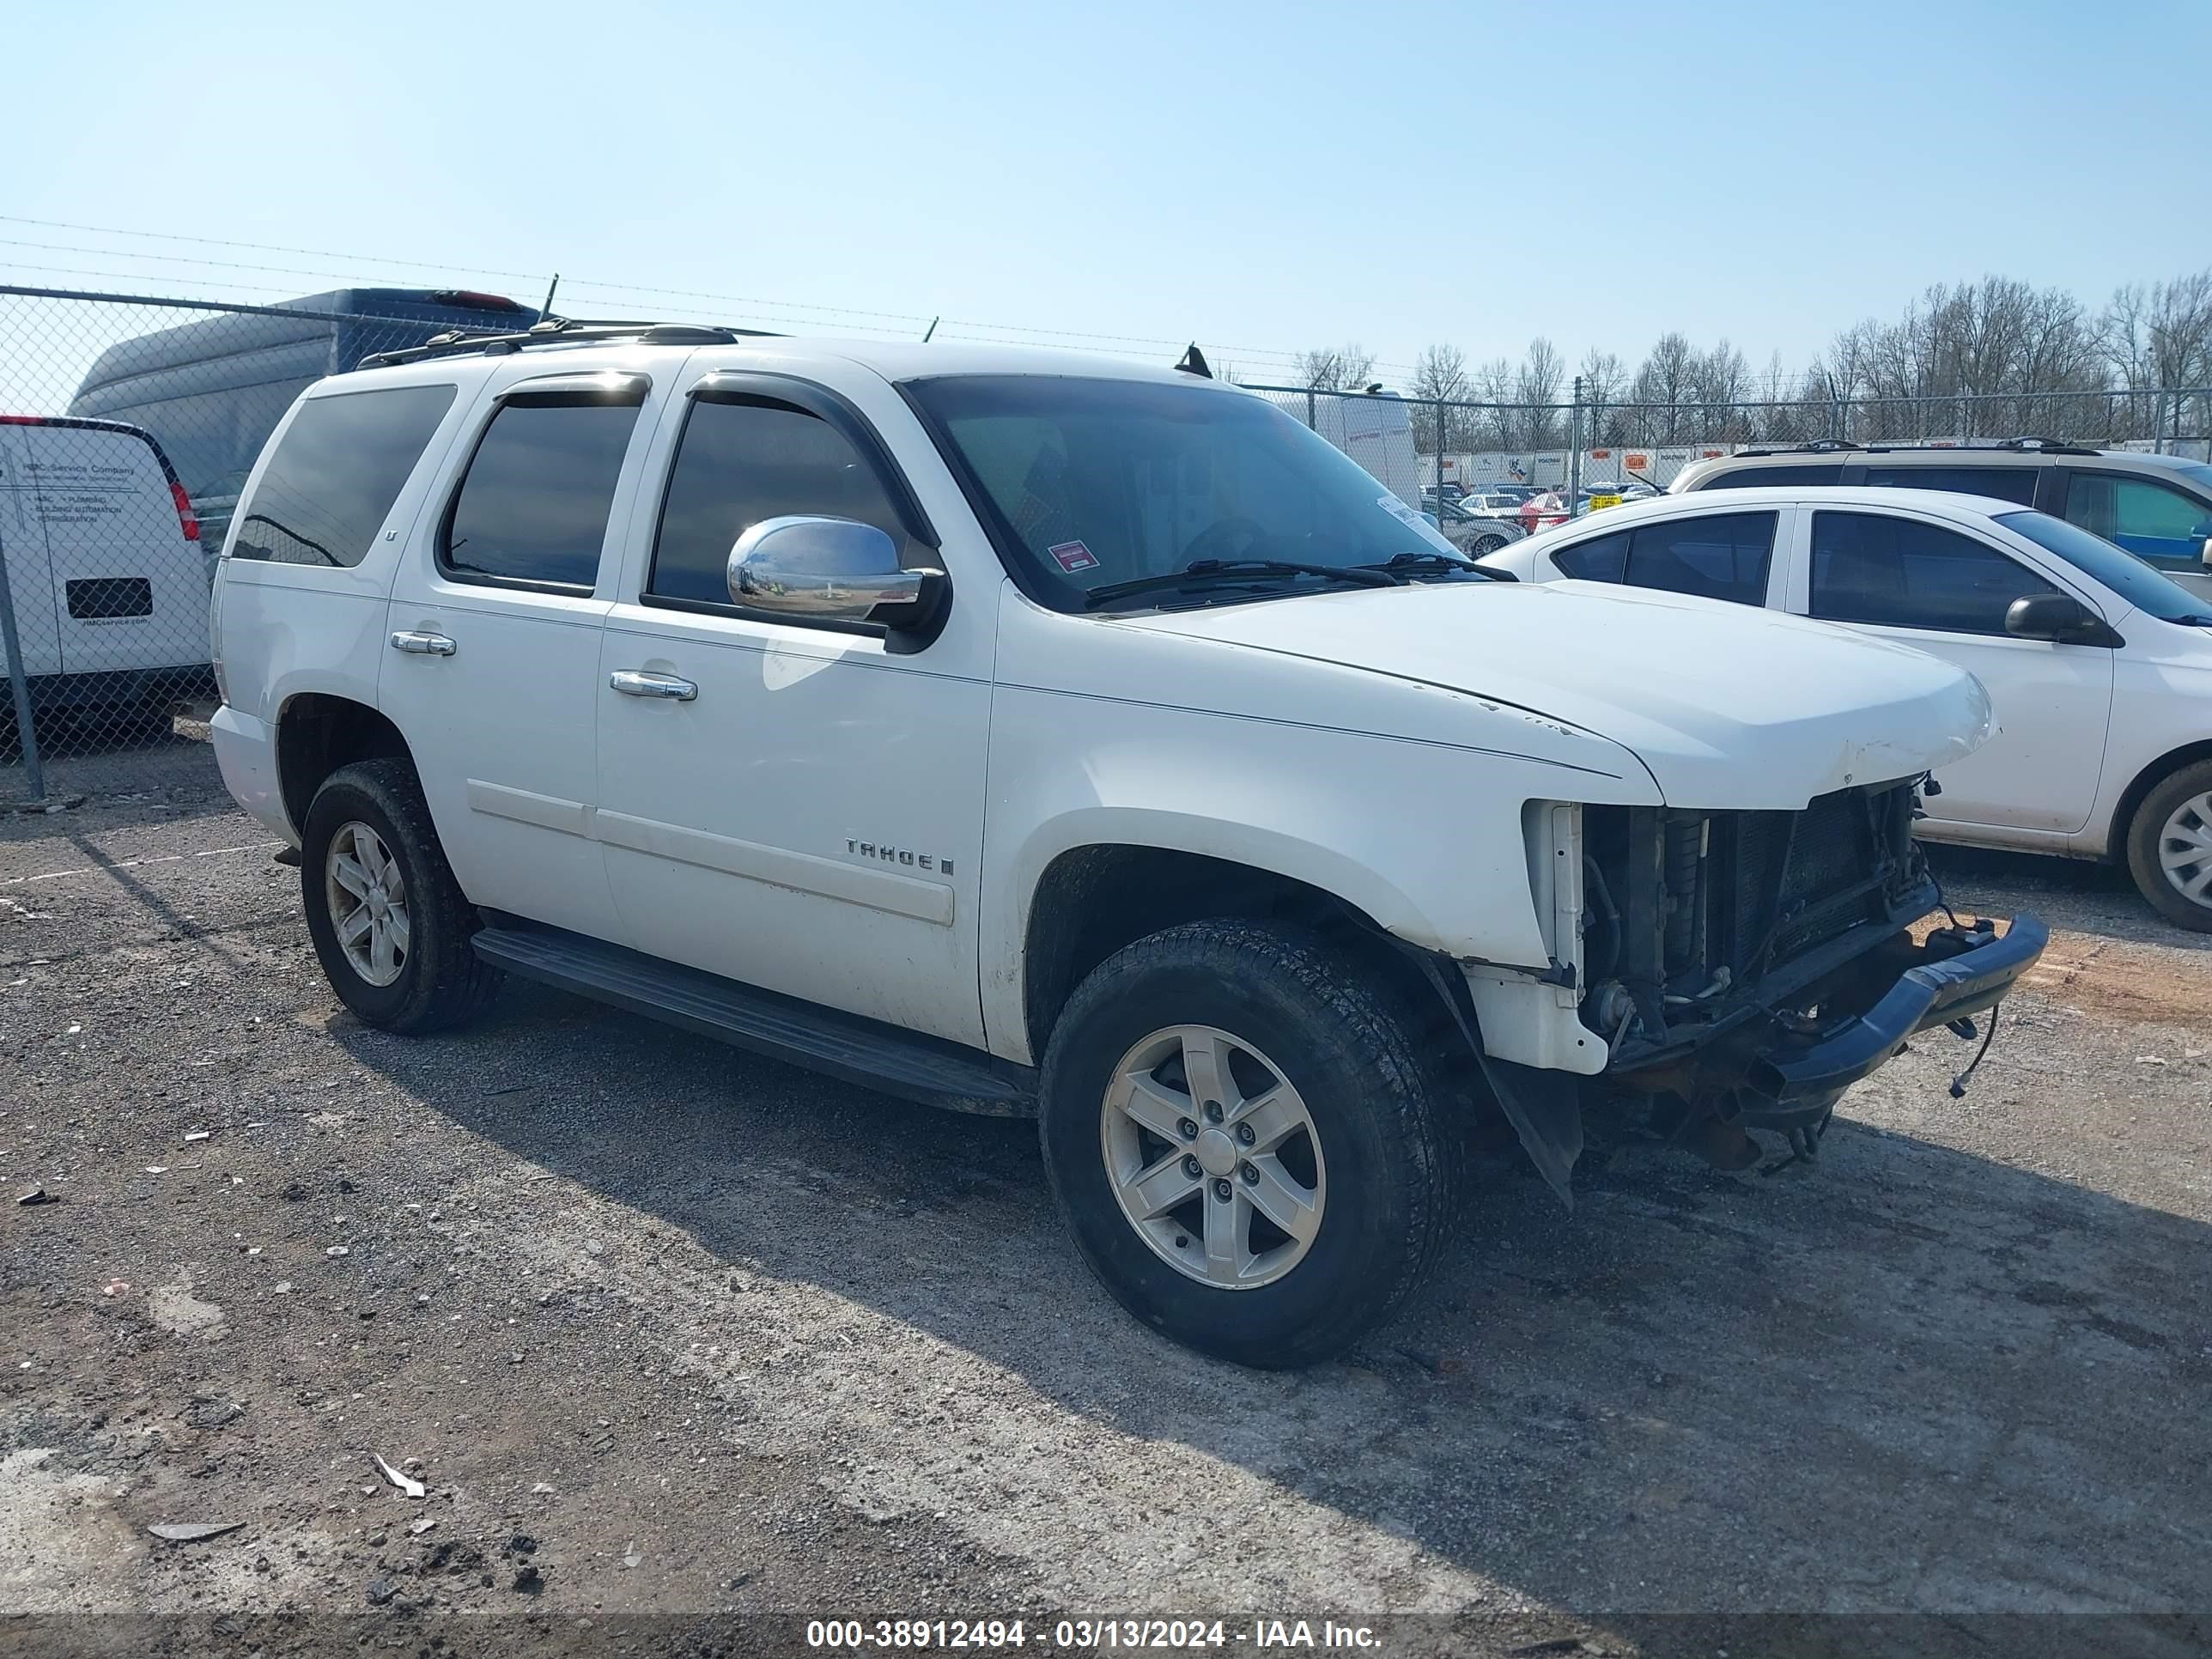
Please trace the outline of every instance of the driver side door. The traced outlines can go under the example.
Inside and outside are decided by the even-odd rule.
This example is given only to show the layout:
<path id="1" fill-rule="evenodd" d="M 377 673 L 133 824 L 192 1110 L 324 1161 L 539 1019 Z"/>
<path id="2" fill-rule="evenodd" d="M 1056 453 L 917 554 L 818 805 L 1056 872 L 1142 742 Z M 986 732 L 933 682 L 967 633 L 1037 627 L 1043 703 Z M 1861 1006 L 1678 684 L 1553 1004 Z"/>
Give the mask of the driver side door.
<path id="1" fill-rule="evenodd" d="M 2015 637 L 2003 620 L 2013 600 L 2031 595 L 2065 593 L 2102 616 L 2100 599 L 2059 584 L 2003 548 L 1950 525 L 1897 513 L 1815 507 L 1802 512 L 1788 608 L 1943 658 L 1976 676 L 1990 694 L 1996 729 L 1984 748 L 1942 769 L 1926 806 L 1931 827 L 1971 827 L 1973 839 L 2044 847 L 2085 826 L 2097 800 L 2111 714 L 2115 655 L 2109 647 Z"/>
<path id="2" fill-rule="evenodd" d="M 644 514 L 601 638 L 598 691 L 599 840 L 627 939 L 642 951 L 738 981 L 975 1047 L 983 1043 L 976 949 L 995 594 L 954 592 L 943 632 L 916 650 L 867 624 L 805 623 L 732 605 L 725 571 L 732 544 L 751 525 L 781 515 L 818 514 L 874 523 L 900 543 L 908 565 L 935 564 L 934 533 L 857 399 L 815 383 L 770 374 L 695 374 L 656 439 L 647 486 L 659 509 Z"/>

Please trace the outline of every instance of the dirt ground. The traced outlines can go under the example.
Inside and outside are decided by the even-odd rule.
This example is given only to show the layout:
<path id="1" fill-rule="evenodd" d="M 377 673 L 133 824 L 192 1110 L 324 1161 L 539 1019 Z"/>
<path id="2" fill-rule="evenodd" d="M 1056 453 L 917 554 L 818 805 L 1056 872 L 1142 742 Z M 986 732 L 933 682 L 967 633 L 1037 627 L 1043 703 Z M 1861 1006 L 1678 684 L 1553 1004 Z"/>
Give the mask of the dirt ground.
<path id="1" fill-rule="evenodd" d="M 338 1014 L 301 926 L 297 878 L 222 793 L 200 743 L 57 765 L 81 807 L 0 822 L 0 1646 L 57 1651 L 757 1650 L 804 1643 L 792 1618 L 1007 1618 L 1146 1614 L 1228 1616 L 1228 1646 L 1265 1644 L 1255 1618 L 1376 1620 L 1386 1652 L 2045 1651 L 2087 1632 L 2101 1651 L 2203 1651 L 2212 1576 L 2212 940 L 2168 929 L 2117 883 L 2025 860 L 1942 859 L 1960 908 L 2042 913 L 2057 938 L 1961 1101 L 1946 1090 L 1970 1049 L 1939 1033 L 1854 1092 L 1814 1173 L 1725 1176 L 1673 1154 L 1583 1168 L 1571 1215 L 1510 1164 L 1488 1170 L 1467 1237 L 1415 1305 L 1347 1359 L 1297 1376 L 1259 1375 L 1201 1360 L 1139 1328 L 1090 1281 L 1059 1231 L 1028 1125 L 932 1114 L 532 987 L 514 987 L 481 1026 L 425 1042 L 384 1036 Z M 164 1542 L 153 1523 L 238 1523 L 205 1542 Z M 404 1496 L 374 1457 L 427 1489 Z"/>

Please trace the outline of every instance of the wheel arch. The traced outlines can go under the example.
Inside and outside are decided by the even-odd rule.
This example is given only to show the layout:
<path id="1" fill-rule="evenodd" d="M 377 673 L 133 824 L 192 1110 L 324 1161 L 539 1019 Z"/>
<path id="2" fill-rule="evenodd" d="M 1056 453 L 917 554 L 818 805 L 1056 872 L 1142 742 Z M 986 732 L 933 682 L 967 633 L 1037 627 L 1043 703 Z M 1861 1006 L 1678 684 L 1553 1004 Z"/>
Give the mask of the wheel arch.
<path id="1" fill-rule="evenodd" d="M 2141 769 L 2122 793 L 2113 812 L 2102 856 L 2106 861 L 2125 864 L 2134 829 L 2134 817 L 2148 794 L 2166 779 L 2186 766 L 2212 760 L 2212 738 L 2178 746 L 2157 757 Z"/>
<path id="2" fill-rule="evenodd" d="M 1370 967 L 1409 1006 L 1425 1011 L 1437 1031 L 1450 1025 L 1450 1011 L 1438 1000 L 1414 959 L 1371 911 L 1341 892 L 1277 867 L 1174 845 L 1124 840 L 1094 842 L 1067 847 L 1051 858 L 1030 889 L 1021 932 L 1023 1030 L 1033 1060 L 1041 1060 L 1060 1014 L 1077 985 L 1104 960 L 1135 940 L 1187 921 L 1236 917 L 1289 921 L 1321 936 Z"/>
<path id="3" fill-rule="evenodd" d="M 276 753 L 280 796 L 287 817 L 297 835 L 303 828 L 307 809 L 321 783 L 339 768 L 360 760 L 395 757 L 412 763 L 411 752 L 397 726 L 380 711 L 356 699 L 337 694 L 305 690 L 285 699 L 276 720 Z"/>

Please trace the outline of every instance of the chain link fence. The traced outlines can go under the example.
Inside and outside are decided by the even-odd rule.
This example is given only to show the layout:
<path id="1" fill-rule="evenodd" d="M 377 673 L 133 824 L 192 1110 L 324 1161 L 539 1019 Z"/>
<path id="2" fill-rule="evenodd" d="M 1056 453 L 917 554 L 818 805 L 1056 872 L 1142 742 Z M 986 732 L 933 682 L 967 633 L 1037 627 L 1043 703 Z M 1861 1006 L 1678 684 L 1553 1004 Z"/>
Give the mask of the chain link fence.
<path id="1" fill-rule="evenodd" d="M 206 714 L 216 693 L 207 622 L 213 565 L 243 483 L 264 442 L 301 389 L 375 352 L 417 345 L 444 330 L 497 331 L 527 327 L 538 313 L 498 296 L 442 290 L 347 289 L 270 307 L 0 285 L 0 640 L 8 683 L 0 696 L 0 806 L 44 799 L 46 761 L 134 750 L 180 741 L 178 715 Z M 1437 512 L 1454 542 L 1480 552 L 1539 523 L 1514 493 L 1622 483 L 1662 489 L 1692 460 L 1759 445 L 1986 442 L 2024 436 L 2205 457 L 2212 426 L 2212 389 L 1894 398 L 1510 404 L 1412 399 L 1385 392 L 1251 386 L 1352 456 L 1408 506 Z M 1451 486 L 1486 495 L 1475 514 L 1457 510 Z"/>
<path id="2" fill-rule="evenodd" d="M 0 803 L 36 801 L 47 795 L 46 762 L 179 742 L 178 715 L 205 717 L 216 695 L 208 623 L 213 566 L 243 483 L 266 438 L 301 388 L 372 352 L 419 344 L 443 330 L 526 327 L 538 314 L 494 296 L 429 290 L 347 289 L 278 307 L 230 306 L 155 297 L 0 286 L 0 635 L 8 680 L 0 695 Z"/>
<path id="3" fill-rule="evenodd" d="M 2203 460 L 2212 457 L 2212 388 L 2094 390 L 1899 398 L 1744 400 L 1733 402 L 1506 404 L 1412 398 L 1388 390 L 1352 391 L 1251 384 L 1258 392 L 1353 456 L 1411 505 L 1447 483 L 1473 493 L 1492 487 L 1582 488 L 1593 482 L 1640 483 L 1664 489 L 1688 464 L 1751 448 L 1816 445 L 1985 445 L 2020 439 L 2152 451 Z"/>

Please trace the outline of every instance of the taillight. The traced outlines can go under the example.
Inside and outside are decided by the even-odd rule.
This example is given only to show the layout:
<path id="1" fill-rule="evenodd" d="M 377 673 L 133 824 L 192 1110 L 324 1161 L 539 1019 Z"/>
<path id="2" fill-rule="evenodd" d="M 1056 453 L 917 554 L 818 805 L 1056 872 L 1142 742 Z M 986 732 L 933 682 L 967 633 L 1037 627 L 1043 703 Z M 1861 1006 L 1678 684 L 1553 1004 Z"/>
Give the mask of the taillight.
<path id="1" fill-rule="evenodd" d="M 200 538 L 200 526 L 188 495 L 180 483 L 172 481 L 171 487 L 173 502 L 179 516 L 183 535 L 187 541 L 198 542 Z"/>
<path id="2" fill-rule="evenodd" d="M 211 665 L 220 702 L 228 704 L 228 688 L 222 641 L 222 619 L 223 591 L 222 573 L 219 570 L 215 573 L 211 584 L 209 619 Z"/>

